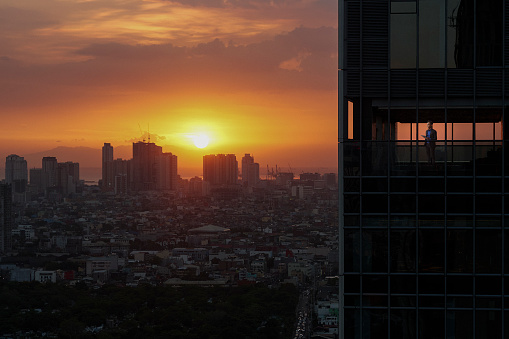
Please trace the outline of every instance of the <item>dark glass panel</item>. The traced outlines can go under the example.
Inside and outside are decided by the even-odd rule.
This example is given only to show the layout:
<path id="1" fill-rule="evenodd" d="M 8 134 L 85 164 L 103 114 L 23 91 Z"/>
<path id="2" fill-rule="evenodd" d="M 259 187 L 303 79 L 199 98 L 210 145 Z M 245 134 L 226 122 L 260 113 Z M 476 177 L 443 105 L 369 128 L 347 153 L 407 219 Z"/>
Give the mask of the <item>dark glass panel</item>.
<path id="1" fill-rule="evenodd" d="M 477 296 L 476 299 L 476 309 L 486 308 L 493 309 L 501 309 L 502 301 L 502 297 L 483 297 Z"/>
<path id="2" fill-rule="evenodd" d="M 447 271 L 453 273 L 468 273 L 472 272 L 473 266 L 473 230 L 447 230 Z"/>
<path id="3" fill-rule="evenodd" d="M 390 275 L 391 283 L 391 294 L 416 294 L 416 275 Z"/>
<path id="4" fill-rule="evenodd" d="M 475 213 L 502 213 L 502 195 L 492 195 L 484 194 L 480 195 L 478 194 L 475 198 Z"/>
<path id="5" fill-rule="evenodd" d="M 446 280 L 447 286 L 447 294 L 465 294 L 470 295 L 473 291 L 473 277 L 469 275 L 467 276 L 459 276 L 453 275 L 455 276 L 448 275 Z"/>
<path id="6" fill-rule="evenodd" d="M 443 228 L 445 224 L 445 218 L 443 214 L 439 215 L 419 215 L 419 226 L 422 227 L 441 227 Z"/>
<path id="7" fill-rule="evenodd" d="M 479 229 L 475 231 L 475 253 L 476 259 L 475 261 L 477 273 L 501 273 L 502 254 L 501 241 L 501 230 L 485 230 Z"/>
<path id="8" fill-rule="evenodd" d="M 507 256 L 509 253 L 509 220 L 505 219 L 505 224 L 504 237 L 505 235 L 504 244 L 504 254 Z M 505 274 L 509 274 L 509 261 L 507 258 L 504 262 L 505 267 L 504 268 L 504 272 Z M 508 283 L 505 289 L 507 295 L 508 293 L 509 295 L 509 277 L 504 280 Z"/>
<path id="9" fill-rule="evenodd" d="M 416 267 L 415 263 L 416 253 L 416 247 L 415 230 L 393 230 L 391 233 L 391 241 L 390 258 L 391 267 L 390 265 L 391 272 L 415 272 Z"/>
<path id="10" fill-rule="evenodd" d="M 365 176 L 380 176 L 387 175 L 388 167 L 388 142 L 380 141 L 372 141 L 363 143 L 362 162 L 362 174 Z"/>
<path id="11" fill-rule="evenodd" d="M 345 272 L 360 272 L 360 251 L 361 253 L 360 244 L 360 230 L 344 229 L 344 266 Z"/>
<path id="12" fill-rule="evenodd" d="M 474 0 L 448 0 L 448 34 L 447 38 L 448 42 L 448 67 L 455 68 L 473 68 L 474 52 Z"/>
<path id="13" fill-rule="evenodd" d="M 343 142 L 343 150 L 344 154 L 343 158 L 344 162 L 344 176 L 358 176 L 360 167 L 360 144 L 357 142 Z"/>
<path id="14" fill-rule="evenodd" d="M 363 275 L 362 280 L 363 293 L 387 293 L 387 276 L 385 275 Z"/>
<path id="15" fill-rule="evenodd" d="M 502 212 L 502 195 L 486 195 L 476 195 L 475 203 L 476 207 L 476 213 L 492 213 L 497 214 Z"/>
<path id="16" fill-rule="evenodd" d="M 447 311 L 446 318 L 446 327 L 447 339 L 457 339 L 455 338 L 469 339 L 473 338 L 473 311 Z"/>
<path id="17" fill-rule="evenodd" d="M 419 68 L 445 68 L 445 2 L 442 0 L 419 0 Z"/>
<path id="18" fill-rule="evenodd" d="M 344 279 L 345 285 L 344 289 L 346 294 L 347 293 L 360 293 L 360 276 L 358 275 L 345 274 Z"/>
<path id="19" fill-rule="evenodd" d="M 345 306 L 347 307 L 360 306 L 360 296 L 356 295 L 345 295 L 344 298 L 345 302 Z"/>
<path id="20" fill-rule="evenodd" d="M 473 213 L 473 195 L 461 195 L 451 194 L 447 196 L 447 213 Z"/>
<path id="21" fill-rule="evenodd" d="M 415 0 L 403 1 L 397 0 L 393 0 L 395 1 L 391 1 L 391 14 L 414 13 L 416 13 L 416 2 Z"/>
<path id="22" fill-rule="evenodd" d="M 447 181 L 447 191 L 450 192 L 473 192 L 473 180 L 470 178 L 448 178 Z"/>
<path id="23" fill-rule="evenodd" d="M 391 64 L 391 68 L 416 68 L 416 53 L 417 49 L 416 38 L 416 14 L 391 14 L 391 35 L 390 37 L 391 41 L 390 46 Z"/>
<path id="24" fill-rule="evenodd" d="M 475 151 L 475 157 L 476 175 L 483 176 L 498 176 L 502 175 L 502 148 L 500 143 L 477 141 Z"/>
<path id="25" fill-rule="evenodd" d="M 473 174 L 473 145 L 471 141 L 455 141 L 449 143 L 447 150 L 448 153 L 447 166 L 448 175 L 457 176 L 469 176 Z"/>
<path id="26" fill-rule="evenodd" d="M 354 309 L 346 308 L 344 317 L 345 317 L 345 338 L 360 339 L 361 337 L 361 333 L 360 322 L 361 324 L 360 309 Z"/>
<path id="27" fill-rule="evenodd" d="M 444 192 L 445 187 L 443 178 L 419 178 L 419 189 L 418 187 L 419 192 Z"/>
<path id="28" fill-rule="evenodd" d="M 419 320 L 419 338 L 443 338 L 445 333 L 445 312 L 442 310 L 419 310 L 418 314 Z"/>
<path id="29" fill-rule="evenodd" d="M 427 307 L 440 308 L 444 308 L 445 306 L 445 297 L 443 296 L 419 296 L 419 307 Z"/>
<path id="30" fill-rule="evenodd" d="M 416 226 L 416 219 L 415 215 L 407 216 L 391 215 L 390 220 L 390 227 L 408 227 L 412 228 Z"/>
<path id="31" fill-rule="evenodd" d="M 391 190 L 391 192 L 416 192 L 416 179 L 414 178 L 391 178 L 390 184 Z"/>
<path id="32" fill-rule="evenodd" d="M 475 281 L 475 288 L 476 294 L 481 295 L 500 295 L 502 291 L 502 276 L 476 276 Z"/>
<path id="33" fill-rule="evenodd" d="M 437 195 L 419 194 L 418 199 L 419 213 L 443 213 L 445 204 L 444 203 L 444 195 Z"/>
<path id="34" fill-rule="evenodd" d="M 505 339 L 509 339 L 509 312 L 505 311 L 507 312 L 504 312 L 504 323 L 505 333 L 504 337 Z M 506 305 L 508 305 L 507 302 Z"/>
<path id="35" fill-rule="evenodd" d="M 363 306 L 370 307 L 370 306 L 375 307 L 387 307 L 388 303 L 388 299 L 387 295 L 364 295 L 362 301 L 363 299 Z"/>
<path id="36" fill-rule="evenodd" d="M 502 311 L 496 311 L 476 310 L 475 317 L 475 337 L 479 338 L 502 339 L 502 323 L 501 319 L 502 315 Z"/>
<path id="37" fill-rule="evenodd" d="M 447 297 L 447 308 L 472 308 L 473 306 L 473 298 L 470 296 L 466 297 Z"/>
<path id="38" fill-rule="evenodd" d="M 415 164 L 417 151 L 416 142 L 399 141 L 397 142 L 392 142 L 391 145 L 392 149 L 391 160 L 391 174 L 394 176 L 412 176 L 416 174 L 416 168 Z M 403 191 L 408 191 L 415 192 L 415 179 L 413 179 L 414 184 L 409 186 L 409 187 Z"/>
<path id="39" fill-rule="evenodd" d="M 388 219 L 387 215 L 364 215 L 362 220 L 362 226 L 367 227 L 380 227 L 387 228 L 387 225 Z"/>
<path id="40" fill-rule="evenodd" d="M 388 257 L 388 245 L 387 230 L 378 231 L 380 230 L 363 230 L 362 253 L 362 272 L 378 272 L 382 273 L 388 271 L 387 263 Z"/>
<path id="41" fill-rule="evenodd" d="M 359 192 L 360 190 L 360 179 L 356 178 L 345 178 L 344 181 L 344 192 Z"/>
<path id="42" fill-rule="evenodd" d="M 489 1 L 477 1 L 475 6 L 476 10 L 476 62 L 477 66 L 502 66 L 503 28 L 503 0 L 491 0 Z"/>
<path id="43" fill-rule="evenodd" d="M 428 229 L 419 231 L 419 255 L 418 259 L 419 265 L 419 272 L 444 272 L 445 251 L 444 230 Z"/>
<path id="44" fill-rule="evenodd" d="M 486 192 L 501 193 L 502 191 L 502 180 L 499 178 L 476 178 L 475 186 L 476 188 L 476 192 Z"/>
<path id="45" fill-rule="evenodd" d="M 346 227 L 350 226 L 359 227 L 360 223 L 360 219 L 359 215 L 345 215 L 344 218 L 344 224 Z"/>
<path id="46" fill-rule="evenodd" d="M 359 213 L 360 211 L 360 196 L 357 194 L 344 194 L 344 212 L 347 213 Z"/>
<path id="47" fill-rule="evenodd" d="M 391 307 L 415 307 L 416 305 L 416 297 L 414 296 L 391 296 Z"/>
<path id="48" fill-rule="evenodd" d="M 362 213 L 387 213 L 387 201 L 388 199 L 386 194 L 362 194 Z"/>
<path id="49" fill-rule="evenodd" d="M 447 223 L 447 227 L 466 227 L 470 228 L 473 227 L 473 216 L 471 215 L 465 215 L 467 216 L 461 215 L 448 215 Z"/>
<path id="50" fill-rule="evenodd" d="M 415 310 L 391 310 L 390 327 L 391 338 L 417 338 L 416 327 L 416 314 Z"/>
<path id="51" fill-rule="evenodd" d="M 363 326 L 363 338 L 388 338 L 388 309 L 370 309 L 368 310 L 363 310 L 363 320 L 362 318 Z"/>
<path id="52" fill-rule="evenodd" d="M 501 227 L 502 223 L 502 216 L 494 216 L 480 215 L 476 215 L 476 227 Z M 476 199 L 480 199 L 478 195 Z"/>
<path id="53" fill-rule="evenodd" d="M 456 56 L 455 55 L 456 47 L 457 31 L 456 33 L 457 25 L 457 21 L 459 6 L 461 0 L 447 0 L 447 54 L 447 68 L 457 68 Z M 473 35 L 472 38 L 473 41 Z"/>
<path id="54" fill-rule="evenodd" d="M 418 280 L 419 278 L 419 294 L 444 294 L 445 283 L 444 281 L 445 277 L 442 275 L 419 275 Z"/>
<path id="55" fill-rule="evenodd" d="M 388 191 L 387 180 L 388 179 L 382 178 L 363 178 L 362 183 L 362 191 L 365 192 L 386 192 Z"/>
<path id="56" fill-rule="evenodd" d="M 416 209 L 416 196 L 413 194 L 390 194 L 390 207 L 391 213 L 415 213 Z"/>

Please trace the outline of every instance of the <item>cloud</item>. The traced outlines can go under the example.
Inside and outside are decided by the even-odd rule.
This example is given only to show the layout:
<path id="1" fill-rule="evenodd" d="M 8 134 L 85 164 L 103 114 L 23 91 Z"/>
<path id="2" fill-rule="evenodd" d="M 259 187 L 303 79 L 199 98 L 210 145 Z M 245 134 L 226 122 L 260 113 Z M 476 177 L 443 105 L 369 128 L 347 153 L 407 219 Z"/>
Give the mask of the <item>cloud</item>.
<path id="1" fill-rule="evenodd" d="M 285 91 L 295 88 L 320 90 L 336 88 L 337 50 L 337 30 L 331 27 L 311 28 L 301 27 L 263 42 L 244 45 L 228 44 L 218 39 L 192 47 L 178 47 L 171 44 L 157 45 L 130 45 L 115 43 L 92 44 L 75 52 L 89 60 L 55 65 L 24 65 L 10 60 L 0 61 L 0 101 L 6 106 L 70 104 L 88 98 L 98 101 L 109 98 L 131 97 L 146 93 L 167 92 L 169 96 L 185 92 L 210 93 L 277 90 Z M 299 70 L 292 74 L 287 69 Z"/>
<path id="2" fill-rule="evenodd" d="M 132 138 L 123 142 L 128 143 L 135 143 L 141 141 L 148 142 L 150 139 L 150 142 L 157 143 L 167 139 L 166 138 L 166 137 L 152 133 L 144 132 L 140 137 L 136 138 Z"/>
<path id="3" fill-rule="evenodd" d="M 279 65 L 280 68 L 283 69 L 294 71 L 302 72 L 303 70 L 302 66 L 301 65 L 304 60 L 309 56 L 311 55 L 311 53 L 304 51 L 303 52 L 299 52 L 297 56 L 285 61 L 281 62 Z"/>

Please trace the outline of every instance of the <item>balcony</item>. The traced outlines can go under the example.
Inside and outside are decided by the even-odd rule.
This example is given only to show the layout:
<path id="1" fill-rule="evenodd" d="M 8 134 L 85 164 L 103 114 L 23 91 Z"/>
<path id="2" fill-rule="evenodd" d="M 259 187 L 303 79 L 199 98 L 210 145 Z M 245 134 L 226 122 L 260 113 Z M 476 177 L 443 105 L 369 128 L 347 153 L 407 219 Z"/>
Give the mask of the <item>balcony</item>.
<path id="1" fill-rule="evenodd" d="M 344 176 L 357 176 L 362 172 L 362 176 L 413 176 L 417 175 L 422 176 L 470 176 L 474 175 L 481 176 L 501 176 L 503 172 L 503 155 L 502 148 L 503 142 L 499 140 L 480 141 L 464 140 L 457 140 L 451 141 L 440 140 L 436 141 L 435 157 L 436 161 L 434 165 L 428 163 L 425 144 L 421 141 L 368 141 L 360 142 L 348 141 L 343 144 L 344 158 Z"/>

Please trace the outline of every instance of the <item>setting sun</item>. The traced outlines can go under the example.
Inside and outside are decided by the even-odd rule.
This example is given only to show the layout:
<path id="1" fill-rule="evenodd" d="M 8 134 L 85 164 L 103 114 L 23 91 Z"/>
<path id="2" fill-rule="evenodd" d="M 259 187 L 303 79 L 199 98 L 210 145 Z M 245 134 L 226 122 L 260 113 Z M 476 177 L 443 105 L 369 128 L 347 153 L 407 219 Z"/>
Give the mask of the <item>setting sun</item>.
<path id="1" fill-rule="evenodd" d="M 192 136 L 192 141 L 193 139 L 194 145 L 198 148 L 204 148 L 208 145 L 209 141 L 209 139 L 206 135 L 200 134 L 201 135 L 196 135 Z"/>

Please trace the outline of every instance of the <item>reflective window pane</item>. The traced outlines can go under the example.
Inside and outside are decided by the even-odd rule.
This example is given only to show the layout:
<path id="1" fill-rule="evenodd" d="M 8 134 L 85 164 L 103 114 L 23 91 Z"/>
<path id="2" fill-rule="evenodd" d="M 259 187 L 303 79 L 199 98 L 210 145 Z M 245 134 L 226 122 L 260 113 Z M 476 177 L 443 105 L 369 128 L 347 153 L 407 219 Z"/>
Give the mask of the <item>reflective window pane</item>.
<path id="1" fill-rule="evenodd" d="M 468 339 L 473 338 L 473 311 L 447 311 L 446 318 L 446 331 L 448 335 L 447 338 L 457 338 Z"/>
<path id="2" fill-rule="evenodd" d="M 447 17 L 448 21 L 447 38 L 447 55 L 447 66 L 450 68 L 473 68 L 474 48 L 474 1 L 448 0 L 447 3 Z"/>
<path id="3" fill-rule="evenodd" d="M 391 41 L 390 45 L 391 63 L 391 68 L 416 68 L 416 62 L 416 18 L 416 14 L 391 14 Z"/>
<path id="4" fill-rule="evenodd" d="M 396 230 L 391 232 L 391 243 L 390 254 L 391 272 L 415 272 L 416 265 L 415 264 L 416 251 L 415 234 L 415 230 Z"/>
<path id="5" fill-rule="evenodd" d="M 419 68 L 443 68 L 445 64 L 445 3 L 443 0 L 419 0 Z"/>
<path id="6" fill-rule="evenodd" d="M 363 231 L 362 248 L 362 268 L 363 272 L 387 272 L 388 268 L 387 269 L 388 244 L 387 231 L 370 230 L 368 231 Z"/>
<path id="7" fill-rule="evenodd" d="M 468 273 L 472 272 L 473 266 L 473 235 L 472 230 L 447 230 L 447 268 L 448 272 L 459 273 Z"/>

